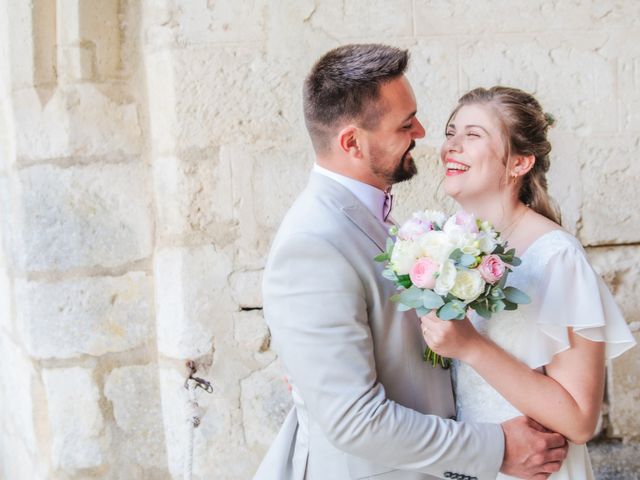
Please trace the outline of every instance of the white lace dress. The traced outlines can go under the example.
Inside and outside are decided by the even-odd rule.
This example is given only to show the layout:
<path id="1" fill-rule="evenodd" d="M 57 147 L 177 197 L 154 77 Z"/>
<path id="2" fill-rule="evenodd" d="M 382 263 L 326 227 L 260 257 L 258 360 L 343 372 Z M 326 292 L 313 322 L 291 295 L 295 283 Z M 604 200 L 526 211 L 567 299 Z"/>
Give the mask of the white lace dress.
<path id="1" fill-rule="evenodd" d="M 583 248 L 573 236 L 562 230 L 555 230 L 540 237 L 523 253 L 521 265 L 509 274 L 508 285 L 516 286 L 530 295 L 533 302 L 514 311 L 502 312 L 487 320 L 472 313 L 470 318 L 477 330 L 508 352 L 533 369 L 540 369 L 551 361 L 555 354 L 570 348 L 567 327 L 572 327 L 576 333 L 592 340 L 606 342 L 606 359 L 619 355 L 634 345 L 635 341 L 605 284 L 589 265 Z M 453 365 L 453 375 L 456 398 L 458 420 L 465 421 L 500 423 L 521 414 L 469 366 L 456 360 Z M 586 446 L 570 444 L 568 456 L 561 470 L 549 478 L 556 480 L 589 480 L 594 479 Z M 513 478 L 500 474 L 499 479 Z"/>

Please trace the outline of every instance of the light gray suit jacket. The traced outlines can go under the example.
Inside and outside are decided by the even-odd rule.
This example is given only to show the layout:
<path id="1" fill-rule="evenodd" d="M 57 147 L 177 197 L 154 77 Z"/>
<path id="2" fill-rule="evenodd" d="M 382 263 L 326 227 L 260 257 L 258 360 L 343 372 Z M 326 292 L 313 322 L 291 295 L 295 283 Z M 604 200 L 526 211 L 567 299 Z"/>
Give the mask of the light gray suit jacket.
<path id="1" fill-rule="evenodd" d="M 454 422 L 455 409 L 449 372 L 424 363 L 421 358 L 424 344 L 415 312 L 399 313 L 389 298 L 395 292 L 392 283 L 381 276 L 382 265 L 372 259 L 384 249 L 387 231 L 356 197 L 336 181 L 317 173 L 312 173 L 309 184 L 285 217 L 273 243 L 264 275 L 264 314 L 272 335 L 272 345 L 282 361 L 292 385 L 294 406 L 255 476 L 254 480 L 333 480 L 370 478 L 408 480 L 437 478 L 495 479 L 503 458 L 504 440 L 500 425 Z"/>

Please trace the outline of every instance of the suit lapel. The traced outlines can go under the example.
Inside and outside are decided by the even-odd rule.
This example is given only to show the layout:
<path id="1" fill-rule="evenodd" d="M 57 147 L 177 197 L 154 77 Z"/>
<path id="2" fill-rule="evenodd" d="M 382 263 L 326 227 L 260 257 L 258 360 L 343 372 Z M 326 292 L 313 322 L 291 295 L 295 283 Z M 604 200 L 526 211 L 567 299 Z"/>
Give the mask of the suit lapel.
<path id="1" fill-rule="evenodd" d="M 331 197 L 336 203 L 342 213 L 368 238 L 382 251 L 385 251 L 386 241 L 388 234 L 386 229 L 358 198 L 354 195 L 345 187 L 334 180 L 321 174 L 313 172 L 310 179 L 310 186 L 315 189 L 324 197 Z"/>

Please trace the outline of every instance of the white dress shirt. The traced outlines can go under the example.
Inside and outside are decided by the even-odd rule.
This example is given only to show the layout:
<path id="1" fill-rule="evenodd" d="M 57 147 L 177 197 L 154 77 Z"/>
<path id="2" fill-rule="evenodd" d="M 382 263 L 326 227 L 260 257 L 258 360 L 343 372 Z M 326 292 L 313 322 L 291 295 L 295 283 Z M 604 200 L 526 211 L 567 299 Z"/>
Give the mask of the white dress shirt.
<path id="1" fill-rule="evenodd" d="M 386 223 L 383 215 L 384 205 L 386 197 L 385 192 L 373 186 L 343 175 L 337 173 L 327 169 L 315 163 L 313 169 L 314 172 L 324 175 L 336 181 L 345 187 L 363 203 L 366 207 L 383 225 L 388 226 L 392 224 L 390 217 Z"/>

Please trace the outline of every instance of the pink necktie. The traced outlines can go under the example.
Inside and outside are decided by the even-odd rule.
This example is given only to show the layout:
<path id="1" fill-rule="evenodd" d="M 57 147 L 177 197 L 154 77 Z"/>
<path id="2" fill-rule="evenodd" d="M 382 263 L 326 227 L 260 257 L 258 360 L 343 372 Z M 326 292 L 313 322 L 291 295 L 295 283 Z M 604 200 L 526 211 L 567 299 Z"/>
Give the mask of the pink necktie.
<path id="1" fill-rule="evenodd" d="M 389 193 L 385 192 L 385 201 L 383 207 L 383 221 L 387 222 L 387 220 L 391 211 L 393 202 L 393 195 Z"/>

